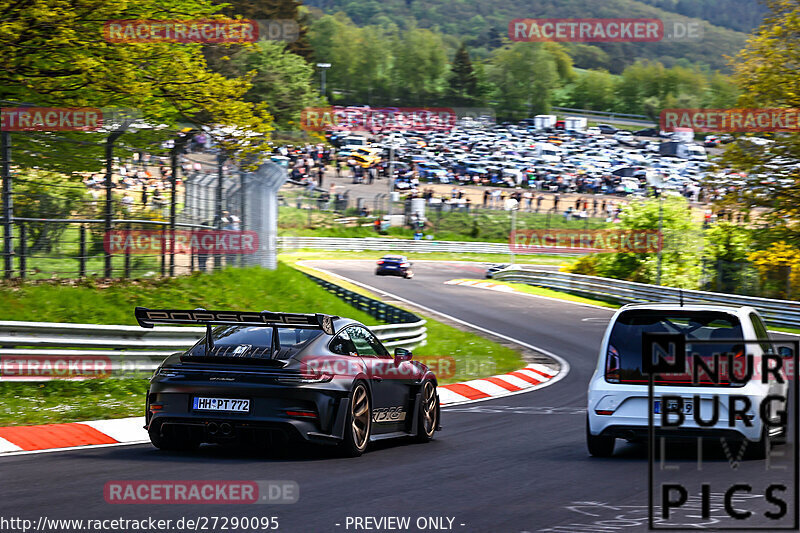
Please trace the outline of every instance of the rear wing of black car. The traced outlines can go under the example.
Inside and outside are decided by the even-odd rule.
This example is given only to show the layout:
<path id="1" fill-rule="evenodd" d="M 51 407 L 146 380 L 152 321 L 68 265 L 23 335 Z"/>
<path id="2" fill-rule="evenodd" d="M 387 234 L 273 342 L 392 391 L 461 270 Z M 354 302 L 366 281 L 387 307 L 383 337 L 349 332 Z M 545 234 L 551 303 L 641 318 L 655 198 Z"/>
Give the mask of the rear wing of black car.
<path id="1" fill-rule="evenodd" d="M 144 328 L 153 328 L 155 324 L 193 324 L 210 326 L 215 325 L 241 325 L 275 327 L 284 327 L 318 329 L 329 335 L 334 334 L 333 321 L 338 316 L 319 314 L 280 313 L 266 311 L 258 312 L 228 311 L 211 311 L 202 309 L 186 310 L 162 309 L 152 309 L 136 306 L 134 314 L 139 325 Z"/>

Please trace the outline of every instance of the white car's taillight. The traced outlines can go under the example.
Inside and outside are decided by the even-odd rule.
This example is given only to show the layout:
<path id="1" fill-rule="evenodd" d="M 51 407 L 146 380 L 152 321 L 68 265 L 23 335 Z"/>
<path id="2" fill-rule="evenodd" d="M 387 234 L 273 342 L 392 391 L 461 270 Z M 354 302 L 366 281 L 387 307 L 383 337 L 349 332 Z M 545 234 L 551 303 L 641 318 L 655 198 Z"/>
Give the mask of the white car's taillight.
<path id="1" fill-rule="evenodd" d="M 620 359 L 619 354 L 615 347 L 609 344 L 607 352 L 606 367 L 606 380 L 611 383 L 620 383 Z"/>

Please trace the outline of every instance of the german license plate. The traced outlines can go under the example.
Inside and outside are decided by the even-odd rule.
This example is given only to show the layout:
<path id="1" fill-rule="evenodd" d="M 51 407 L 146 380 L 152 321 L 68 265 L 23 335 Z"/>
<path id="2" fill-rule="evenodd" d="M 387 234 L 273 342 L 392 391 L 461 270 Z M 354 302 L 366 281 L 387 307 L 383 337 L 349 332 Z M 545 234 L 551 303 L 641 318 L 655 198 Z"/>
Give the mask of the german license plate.
<path id="1" fill-rule="evenodd" d="M 684 414 L 692 414 L 693 410 L 693 400 L 684 400 L 683 405 L 683 410 Z M 654 404 L 654 414 L 661 414 L 661 401 L 655 399 Z M 674 400 L 668 402 L 672 413 L 677 408 L 678 402 Z"/>
<path id="2" fill-rule="evenodd" d="M 243 412 L 248 414 L 250 407 L 250 399 L 244 399 L 209 398 L 206 397 L 195 397 L 193 400 L 193 410 L 208 411 Z"/>

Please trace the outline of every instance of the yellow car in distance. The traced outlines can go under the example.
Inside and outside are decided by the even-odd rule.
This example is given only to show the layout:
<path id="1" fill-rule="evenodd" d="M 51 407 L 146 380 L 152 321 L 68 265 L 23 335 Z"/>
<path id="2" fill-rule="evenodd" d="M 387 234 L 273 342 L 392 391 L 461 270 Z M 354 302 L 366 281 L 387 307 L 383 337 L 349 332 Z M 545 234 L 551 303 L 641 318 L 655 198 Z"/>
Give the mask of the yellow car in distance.
<path id="1" fill-rule="evenodd" d="M 355 160 L 357 164 L 364 168 L 368 168 L 379 163 L 381 160 L 381 149 L 369 147 L 357 148 L 351 152 L 350 157 Z"/>

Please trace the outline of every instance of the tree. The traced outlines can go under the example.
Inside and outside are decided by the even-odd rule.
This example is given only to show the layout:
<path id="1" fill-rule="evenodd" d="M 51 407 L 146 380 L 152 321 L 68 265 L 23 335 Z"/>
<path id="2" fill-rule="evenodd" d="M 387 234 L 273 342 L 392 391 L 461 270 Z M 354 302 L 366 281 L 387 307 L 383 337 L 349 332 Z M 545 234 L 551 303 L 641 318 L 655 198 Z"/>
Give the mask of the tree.
<path id="1" fill-rule="evenodd" d="M 302 3 L 297 0 L 226 0 L 225 6 L 222 11 L 226 16 L 233 18 L 239 17 L 248 19 L 263 20 L 293 20 L 297 22 L 299 27 L 299 33 L 297 39 L 287 43 L 287 50 L 302 57 L 308 62 L 312 62 L 314 51 L 311 46 L 308 36 L 308 23 L 306 14 L 301 11 Z"/>
<path id="2" fill-rule="evenodd" d="M 273 41 L 259 41 L 254 49 L 243 50 L 233 58 L 233 62 L 242 75 L 247 73 L 252 75 L 251 81 L 252 85 L 245 97 L 251 102 L 267 102 L 277 125 L 285 130 L 292 129 L 292 123 L 298 122 L 302 109 L 318 104 L 319 95 L 314 85 L 314 69 L 299 56 L 290 52 L 286 43 Z"/>
<path id="3" fill-rule="evenodd" d="M 670 196 L 662 199 L 662 223 L 663 244 L 661 254 L 661 284 L 665 286 L 696 289 L 701 276 L 699 227 L 690 217 L 688 211 L 688 202 L 682 197 Z M 645 283 L 655 283 L 658 278 L 658 253 L 613 253 L 593 254 L 584 258 L 573 266 L 569 271 Z M 659 200 L 649 199 L 633 201 L 622 209 L 618 230 L 659 230 Z"/>
<path id="4" fill-rule="evenodd" d="M 614 77 L 604 70 L 590 70 L 579 75 L 577 81 L 572 85 L 569 93 L 569 97 L 571 102 L 571 107 L 601 111 L 611 111 L 615 102 L 615 94 L 614 96 L 615 82 Z"/>
<path id="5" fill-rule="evenodd" d="M 738 104 L 741 108 L 758 107 L 800 109 L 800 86 L 796 67 L 800 64 L 800 49 L 797 45 L 797 36 L 800 31 L 800 4 L 793 0 L 765 0 L 770 12 L 762 25 L 748 40 L 746 48 L 731 61 L 734 71 L 734 79 L 742 91 Z M 800 170 L 795 164 L 800 158 L 800 137 L 795 134 L 775 134 L 769 146 L 756 145 L 743 136 L 729 145 L 724 156 L 725 164 L 748 172 L 747 185 L 750 194 L 740 196 L 746 208 L 760 207 L 767 210 L 763 217 L 768 224 L 785 226 L 788 240 L 795 244 L 800 243 Z M 776 187 L 764 182 L 763 174 L 770 175 L 772 179 L 784 179 L 788 186 Z"/>
<path id="6" fill-rule="evenodd" d="M 490 80 L 494 86 L 493 100 L 497 102 L 501 112 L 511 118 L 519 119 L 534 114 L 549 111 L 551 93 L 559 84 L 556 62 L 540 43 L 531 43 L 517 42 L 494 51 L 491 58 L 488 72 Z"/>
<path id="7" fill-rule="evenodd" d="M 746 288 L 748 255 L 753 236 L 750 228 L 729 222 L 722 221 L 715 224 L 705 232 L 703 256 L 711 264 L 709 265 L 715 273 L 714 277 L 709 276 L 709 281 L 707 289 L 719 292 L 740 293 Z"/>
<path id="8" fill-rule="evenodd" d="M 603 69 L 607 70 L 610 67 L 611 61 L 608 54 L 602 49 L 596 46 L 579 43 L 570 43 L 569 48 L 571 57 L 576 67 L 587 69 Z"/>
<path id="9" fill-rule="evenodd" d="M 89 196 L 85 186 L 78 177 L 35 169 L 20 169 L 14 176 L 14 216 L 22 218 L 43 218 L 64 219 L 68 218 L 85 203 L 89 201 Z M 68 225 L 42 222 L 26 222 L 26 228 L 28 233 L 27 246 L 30 252 L 51 252 Z"/>
<path id="10" fill-rule="evenodd" d="M 441 35 L 426 29 L 414 29 L 407 31 L 395 39 L 394 48 L 394 62 L 392 72 L 393 96 L 407 106 L 430 105 L 436 103 L 444 91 L 448 66 L 447 57 Z"/>
<path id="11" fill-rule="evenodd" d="M 245 102 L 243 96 L 249 87 L 248 79 L 229 79 L 208 69 L 199 44 L 158 42 L 150 43 L 115 43 L 101 40 L 104 21 L 134 19 L 178 19 L 189 20 L 219 18 L 218 9 L 207 0 L 144 0 L 133 3 L 125 0 L 91 1 L 24 0 L 0 7 L 0 103 L 7 107 L 27 103 L 39 106 L 113 108 L 135 110 L 147 124 L 175 126 L 179 121 L 229 127 L 221 142 L 229 150 L 241 150 L 241 154 L 262 151 L 271 129 L 271 117 L 264 107 Z M 57 136 L 77 141 L 56 158 L 51 153 L 55 135 L 15 135 L 15 163 L 64 168 L 67 161 L 78 166 L 65 169 L 97 170 L 97 145 L 105 139 L 106 133 L 67 133 Z M 129 143 L 152 142 L 151 136 L 125 136 Z M 262 135 L 252 138 L 253 131 Z"/>
<path id="12" fill-rule="evenodd" d="M 450 103 L 454 105 L 472 105 L 477 101 L 478 95 L 478 80 L 470 59 L 466 46 L 462 43 L 455 55 L 451 68 L 451 71 L 447 96 Z"/>
<path id="13" fill-rule="evenodd" d="M 771 297 L 788 299 L 793 297 L 797 300 L 797 292 L 800 281 L 800 250 L 783 241 L 779 241 L 770 244 L 767 249 L 752 252 L 748 257 L 753 263 L 759 272 L 762 284 L 762 293 Z"/>

